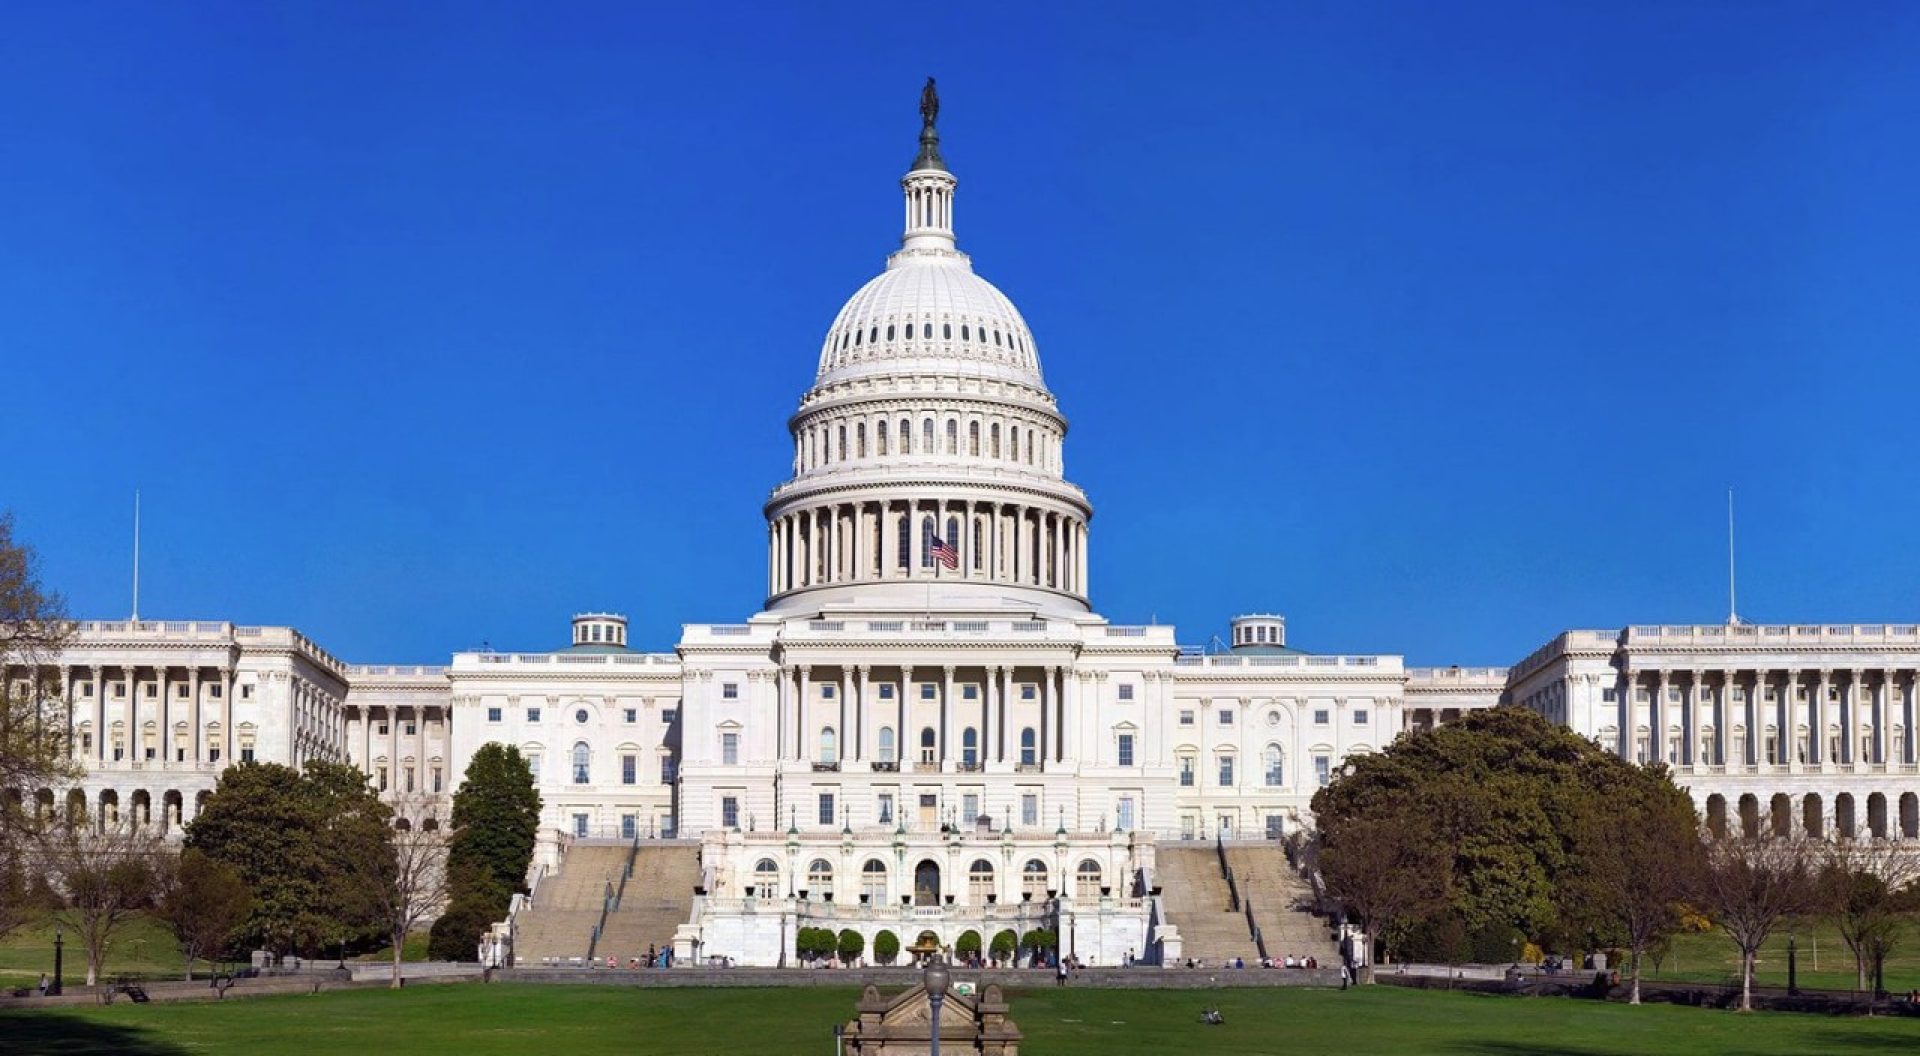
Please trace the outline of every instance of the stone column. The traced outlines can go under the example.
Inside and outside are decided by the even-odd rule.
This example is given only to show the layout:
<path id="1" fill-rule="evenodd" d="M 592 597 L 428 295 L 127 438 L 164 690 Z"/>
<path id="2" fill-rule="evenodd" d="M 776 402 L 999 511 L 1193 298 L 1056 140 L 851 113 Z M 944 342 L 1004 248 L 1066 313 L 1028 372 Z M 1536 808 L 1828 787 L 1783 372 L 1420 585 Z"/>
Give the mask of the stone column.
<path id="1" fill-rule="evenodd" d="M 796 737 L 795 742 L 795 759 L 803 762 L 812 759 L 807 746 L 808 738 L 808 698 L 810 694 L 810 667 L 802 664 L 798 669 L 798 689 L 795 712 Z"/>
<path id="2" fill-rule="evenodd" d="M 1664 668 L 1656 671 L 1657 679 L 1649 713 L 1650 739 L 1650 755 L 1653 760 L 1668 762 L 1667 741 L 1667 698 L 1670 685 L 1670 672 Z"/>
<path id="3" fill-rule="evenodd" d="M 1743 751 L 1743 762 L 1752 765 L 1758 765 L 1758 746 L 1763 736 L 1761 728 L 1760 715 L 1761 703 L 1764 697 L 1765 671 L 1757 668 L 1752 688 L 1749 692 L 1745 712 L 1746 739 Z"/>
<path id="4" fill-rule="evenodd" d="M 103 678 L 103 668 L 99 665 L 93 665 L 88 668 L 95 702 L 94 713 L 94 743 L 93 747 L 97 760 L 104 764 L 107 758 L 107 746 L 108 734 L 106 718 L 106 705 L 107 693 Z"/>
<path id="5" fill-rule="evenodd" d="M 400 787 L 400 764 L 401 760 L 400 741 L 400 716 L 398 707 L 391 706 L 387 708 L 389 732 L 388 759 L 388 789 L 390 793 L 397 792 Z M 562 747 L 560 751 L 563 766 L 570 764 L 571 759 Z M 543 708 L 551 706 L 543 702 Z"/>
<path id="6" fill-rule="evenodd" d="M 903 665 L 900 670 L 899 685 L 896 695 L 896 746 L 895 763 L 904 771 L 911 768 L 902 764 L 908 763 L 907 756 L 917 751 L 917 740 L 910 739 L 907 724 L 909 694 L 912 686 L 912 667 Z"/>
<path id="7" fill-rule="evenodd" d="M 1810 710 L 1809 762 L 1816 766 L 1824 766 L 1828 761 L 1825 743 L 1827 693 L 1831 678 L 1831 669 L 1819 669 L 1816 674 L 1816 681 L 1811 693 Z"/>
<path id="8" fill-rule="evenodd" d="M 190 725 L 190 758 L 196 764 L 205 761 L 203 750 L 203 721 L 201 713 L 201 694 L 200 671 L 199 666 L 189 667 L 189 707 L 188 721 Z"/>
<path id="9" fill-rule="evenodd" d="M 847 755 L 847 743 L 849 739 L 848 710 L 848 703 L 853 681 L 853 673 L 850 667 L 842 665 L 836 694 L 838 698 L 835 731 L 836 756 L 833 762 L 840 763 Z"/>
<path id="10" fill-rule="evenodd" d="M 983 691 L 983 707 L 994 714 L 993 728 L 995 737 L 992 743 L 992 759 L 997 763 L 1005 763 L 1005 723 L 1003 667 L 993 666 L 986 669 Z"/>
<path id="11" fill-rule="evenodd" d="M 943 668 L 943 683 L 939 705 L 938 742 L 938 758 L 943 768 L 949 757 L 949 748 L 952 738 L 952 725 L 955 717 L 952 703 L 955 667 L 948 665 Z"/>
<path id="12" fill-rule="evenodd" d="M 1786 764 L 1790 773 L 1797 773 L 1801 764 L 1797 740 L 1797 731 L 1799 712 L 1797 693 L 1800 677 L 1800 671 L 1790 669 L 1785 672 L 1785 679 L 1780 689 L 1778 732 L 1777 734 L 1781 760 Z"/>

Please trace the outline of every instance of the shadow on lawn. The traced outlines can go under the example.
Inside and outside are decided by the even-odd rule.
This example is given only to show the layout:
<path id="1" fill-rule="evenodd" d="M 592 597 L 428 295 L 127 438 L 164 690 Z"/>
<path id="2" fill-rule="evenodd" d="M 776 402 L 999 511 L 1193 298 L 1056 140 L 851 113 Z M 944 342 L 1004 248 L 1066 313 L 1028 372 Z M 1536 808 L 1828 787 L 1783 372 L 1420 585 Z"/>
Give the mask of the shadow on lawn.
<path id="1" fill-rule="evenodd" d="M 116 1056 L 186 1056 L 187 1050 L 161 1039 L 146 1029 L 101 1023 L 48 1011 L 25 1016 L 0 1016 L 0 1052 L 55 1056 L 91 1056 L 98 1053 Z"/>
<path id="2" fill-rule="evenodd" d="M 1916 1040 L 1913 1034 L 1890 1030 L 1861 1030 L 1829 1031 L 1822 1036 L 1821 1047 L 1811 1051 L 1826 1053 L 1864 1053 L 1910 1054 L 1916 1051 Z M 1458 1043 L 1450 1047 L 1450 1051 L 1466 1056 L 1538 1056 L 1541 1050 L 1534 1044 L 1485 1040 Z M 1561 1056 L 1632 1056 L 1632 1050 L 1579 1046 L 1571 1047 L 1557 1041 L 1552 1051 Z M 1741 1056 L 1737 1050 L 1722 1050 L 1719 1056 Z"/>

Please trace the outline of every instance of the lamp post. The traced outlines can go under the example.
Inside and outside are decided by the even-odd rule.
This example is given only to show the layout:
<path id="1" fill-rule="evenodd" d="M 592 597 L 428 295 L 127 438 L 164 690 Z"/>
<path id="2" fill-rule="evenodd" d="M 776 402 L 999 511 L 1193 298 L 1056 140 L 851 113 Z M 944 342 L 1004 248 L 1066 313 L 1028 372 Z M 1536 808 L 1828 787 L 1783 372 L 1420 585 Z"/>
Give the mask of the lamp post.
<path id="1" fill-rule="evenodd" d="M 940 1031 L 941 1009 L 950 981 L 949 969 L 942 958 L 936 953 L 930 959 L 923 971 L 923 983 L 931 1003 L 931 1033 L 930 1056 L 940 1056 Z"/>
<path id="2" fill-rule="evenodd" d="M 1795 935 L 1790 932 L 1788 946 L 1788 996 L 1797 996 L 1799 992 L 1797 984 L 1797 944 Z"/>
<path id="3" fill-rule="evenodd" d="M 55 943 L 55 957 L 53 978 L 48 991 L 49 996 L 60 996 L 63 990 L 63 933 L 57 929 Z"/>

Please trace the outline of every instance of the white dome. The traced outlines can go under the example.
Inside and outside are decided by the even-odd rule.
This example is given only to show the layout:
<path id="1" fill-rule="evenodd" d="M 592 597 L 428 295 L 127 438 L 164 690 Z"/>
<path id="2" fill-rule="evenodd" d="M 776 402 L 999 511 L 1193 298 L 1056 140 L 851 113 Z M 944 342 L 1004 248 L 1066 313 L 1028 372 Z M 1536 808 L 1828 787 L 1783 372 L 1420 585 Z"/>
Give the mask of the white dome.
<path id="1" fill-rule="evenodd" d="M 964 255 L 952 253 L 895 256 L 888 269 L 861 287 L 842 308 L 829 331 L 822 350 L 816 384 L 823 385 L 867 375 L 929 372 L 992 376 L 1044 389 L 1034 338 L 1014 305 L 1001 291 L 975 273 Z"/>

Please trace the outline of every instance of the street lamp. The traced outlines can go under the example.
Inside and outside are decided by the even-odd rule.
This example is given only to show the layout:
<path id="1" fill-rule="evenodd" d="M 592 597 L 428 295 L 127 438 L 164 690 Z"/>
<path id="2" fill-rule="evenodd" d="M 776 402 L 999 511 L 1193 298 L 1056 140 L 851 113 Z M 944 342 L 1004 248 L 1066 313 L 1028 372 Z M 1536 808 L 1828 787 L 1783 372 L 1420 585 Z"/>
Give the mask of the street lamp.
<path id="1" fill-rule="evenodd" d="M 940 1027 L 941 1009 L 950 981 L 949 968 L 937 952 L 929 960 L 923 971 L 923 984 L 931 1003 L 931 1016 L 932 1022 L 930 1056 L 940 1056 Z"/>
<path id="2" fill-rule="evenodd" d="M 52 982 L 48 992 L 49 996 L 60 996 L 63 990 L 63 932 L 56 930 L 54 972 Z"/>

